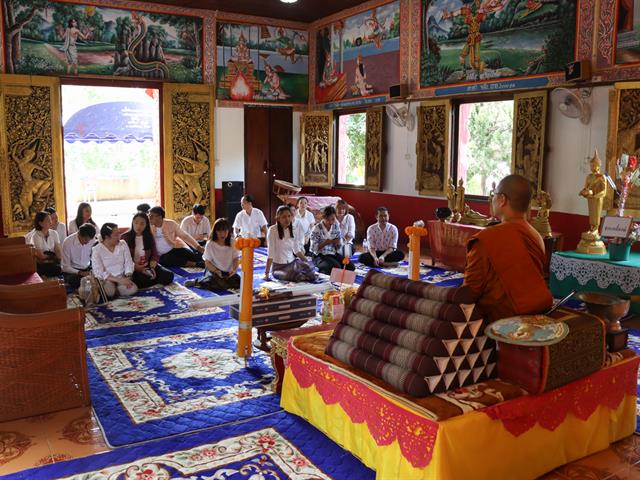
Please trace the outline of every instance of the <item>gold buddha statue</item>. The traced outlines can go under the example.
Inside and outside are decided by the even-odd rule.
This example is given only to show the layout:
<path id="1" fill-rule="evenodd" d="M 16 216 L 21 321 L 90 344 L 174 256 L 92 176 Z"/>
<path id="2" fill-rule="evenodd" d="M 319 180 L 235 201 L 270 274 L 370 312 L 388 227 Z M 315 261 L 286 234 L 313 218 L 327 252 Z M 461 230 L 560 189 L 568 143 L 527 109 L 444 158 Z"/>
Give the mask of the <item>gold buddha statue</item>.
<path id="1" fill-rule="evenodd" d="M 580 253 L 593 254 L 605 254 L 607 250 L 600 237 L 599 230 L 604 200 L 607 194 L 608 185 L 605 177 L 601 170 L 601 161 L 596 150 L 590 163 L 591 169 L 591 173 L 586 176 L 584 188 L 580 191 L 579 195 L 587 199 L 588 204 L 589 222 L 589 230 L 582 233 L 581 238 L 576 251 Z"/>

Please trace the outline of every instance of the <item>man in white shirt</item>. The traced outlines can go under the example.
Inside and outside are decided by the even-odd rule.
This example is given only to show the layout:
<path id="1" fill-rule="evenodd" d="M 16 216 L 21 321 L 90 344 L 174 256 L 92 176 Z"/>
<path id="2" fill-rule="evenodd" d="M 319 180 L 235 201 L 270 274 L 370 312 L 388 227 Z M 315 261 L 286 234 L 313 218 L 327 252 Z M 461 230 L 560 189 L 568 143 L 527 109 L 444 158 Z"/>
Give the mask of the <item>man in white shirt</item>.
<path id="1" fill-rule="evenodd" d="M 368 251 L 360 255 L 359 261 L 369 267 L 388 267 L 395 266 L 404 259 L 404 252 L 397 250 L 398 231 L 396 226 L 388 222 L 389 218 L 388 208 L 384 207 L 379 207 L 376 212 L 376 217 L 377 223 L 370 226 L 367 230 L 367 235 Z"/>
<path id="2" fill-rule="evenodd" d="M 244 195 L 241 200 L 242 210 L 236 216 L 233 226 L 236 237 L 255 238 L 260 239 L 262 246 L 264 246 L 267 232 L 268 223 L 262 211 L 253 207 L 253 198 L 249 195 Z"/>
<path id="3" fill-rule="evenodd" d="M 159 256 L 159 263 L 166 267 L 199 267 L 204 268 L 204 262 L 201 255 L 204 251 L 204 247 L 198 244 L 193 237 L 181 229 L 175 221 L 165 218 L 165 211 L 162 207 L 156 206 L 151 209 L 149 213 L 149 219 L 156 244 L 156 248 Z"/>
<path id="4" fill-rule="evenodd" d="M 65 224 L 59 221 L 55 208 L 51 207 L 48 207 L 43 210 L 50 214 L 51 220 L 51 229 L 56 231 L 60 240 L 61 244 L 67 236 L 67 229 Z"/>
<path id="5" fill-rule="evenodd" d="M 91 268 L 91 257 L 92 249 L 95 244 L 96 229 L 91 223 L 82 224 L 78 232 L 72 234 L 65 239 L 62 244 L 62 255 L 61 266 L 65 283 L 69 286 L 75 289 L 79 287 L 81 278 L 90 274 Z"/>
<path id="6" fill-rule="evenodd" d="M 195 204 L 192 209 L 192 214 L 184 218 L 180 224 L 180 228 L 193 237 L 200 245 L 204 246 L 210 234 L 211 228 L 209 220 L 205 215 L 205 205 Z"/>

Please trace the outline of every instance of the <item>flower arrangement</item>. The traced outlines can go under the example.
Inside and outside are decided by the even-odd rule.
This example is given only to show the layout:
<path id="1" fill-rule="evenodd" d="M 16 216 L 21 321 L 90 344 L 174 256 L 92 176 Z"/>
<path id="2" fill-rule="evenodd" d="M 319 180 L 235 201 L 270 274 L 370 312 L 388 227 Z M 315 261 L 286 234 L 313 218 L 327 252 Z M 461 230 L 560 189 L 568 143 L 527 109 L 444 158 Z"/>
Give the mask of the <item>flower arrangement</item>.
<path id="1" fill-rule="evenodd" d="M 619 187 L 618 214 L 620 216 L 624 216 L 624 208 L 629 192 L 631 188 L 640 186 L 640 170 L 637 156 L 622 154 L 617 161 L 617 182 Z"/>
<path id="2" fill-rule="evenodd" d="M 615 244 L 619 245 L 626 244 L 632 244 L 640 240 L 640 223 L 636 222 L 631 225 L 629 232 L 626 237 L 619 237 L 610 239 L 609 242 L 611 244 Z"/>

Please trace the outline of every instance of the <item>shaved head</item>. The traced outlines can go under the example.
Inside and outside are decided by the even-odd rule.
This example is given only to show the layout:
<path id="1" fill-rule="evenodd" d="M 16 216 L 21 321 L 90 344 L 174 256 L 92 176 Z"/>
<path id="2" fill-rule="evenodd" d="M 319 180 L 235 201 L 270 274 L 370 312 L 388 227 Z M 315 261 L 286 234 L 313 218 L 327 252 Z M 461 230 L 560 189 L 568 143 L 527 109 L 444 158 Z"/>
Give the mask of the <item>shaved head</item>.
<path id="1" fill-rule="evenodd" d="M 497 187 L 496 192 L 503 194 L 506 198 L 509 205 L 513 211 L 522 213 L 527 212 L 529 207 L 532 196 L 532 189 L 529 180 L 520 175 L 513 174 L 505 177 L 501 180 Z"/>

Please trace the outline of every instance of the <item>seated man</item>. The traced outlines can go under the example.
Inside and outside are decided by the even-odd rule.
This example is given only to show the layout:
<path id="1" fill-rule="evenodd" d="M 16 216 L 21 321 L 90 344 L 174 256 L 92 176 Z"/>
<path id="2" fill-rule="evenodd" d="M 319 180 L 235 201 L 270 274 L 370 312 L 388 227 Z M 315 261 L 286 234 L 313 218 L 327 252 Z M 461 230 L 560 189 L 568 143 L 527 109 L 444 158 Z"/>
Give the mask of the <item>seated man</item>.
<path id="1" fill-rule="evenodd" d="M 398 230 L 395 225 L 388 223 L 389 217 L 388 209 L 385 207 L 379 207 L 376 212 L 376 217 L 377 223 L 370 226 L 367 230 L 367 236 L 368 252 L 361 254 L 359 258 L 360 262 L 369 267 L 375 267 L 394 266 L 404 259 L 404 252 L 397 250 Z"/>
<path id="2" fill-rule="evenodd" d="M 193 237 L 200 245 L 205 246 L 211 231 L 211 228 L 209 220 L 205 215 L 205 205 L 195 204 L 192 209 L 192 215 L 186 216 L 181 223 L 180 228 Z"/>
<path id="3" fill-rule="evenodd" d="M 245 194 L 241 199 L 241 204 L 242 210 L 237 214 L 233 224 L 234 233 L 236 237 L 250 237 L 260 239 L 262 247 L 266 245 L 266 238 L 268 222 L 262 211 L 253 207 L 253 199 L 251 195 Z"/>
<path id="4" fill-rule="evenodd" d="M 472 237 L 467 246 L 467 260 L 464 277 L 464 284 L 472 289 L 477 299 L 476 303 L 486 319 L 492 321 L 520 314 L 534 314 L 544 312 L 552 306 L 553 300 L 543 276 L 543 268 L 545 261 L 545 248 L 542 236 L 526 221 L 526 216 L 532 196 L 530 181 L 519 175 L 510 175 L 501 180 L 492 199 L 495 216 L 502 220 L 501 224 L 484 229 Z"/>
<path id="5" fill-rule="evenodd" d="M 62 244 L 62 255 L 61 266 L 65 283 L 76 290 L 80 285 L 81 278 L 90 274 L 91 268 L 91 259 L 92 249 L 95 244 L 96 229 L 94 225 L 89 223 L 82 224 L 78 231 L 66 237 Z"/>
<path id="6" fill-rule="evenodd" d="M 201 255 L 205 249 L 190 235 L 182 230 L 175 221 L 165 218 L 166 212 L 161 206 L 152 207 L 149 213 L 149 221 L 151 225 L 151 230 L 154 237 L 159 258 L 159 263 L 166 267 L 192 267 L 196 266 L 204 268 L 204 262 Z"/>

